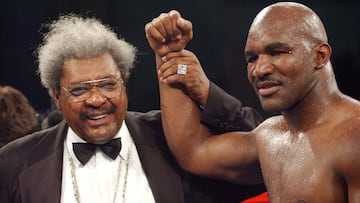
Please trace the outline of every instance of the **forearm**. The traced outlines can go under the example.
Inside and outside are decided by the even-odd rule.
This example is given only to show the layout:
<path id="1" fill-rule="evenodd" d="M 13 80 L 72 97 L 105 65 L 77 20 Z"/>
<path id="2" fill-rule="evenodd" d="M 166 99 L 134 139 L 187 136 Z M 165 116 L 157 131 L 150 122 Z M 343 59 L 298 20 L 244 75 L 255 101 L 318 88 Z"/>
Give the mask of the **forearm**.
<path id="1" fill-rule="evenodd" d="M 192 162 L 192 158 L 205 138 L 209 135 L 200 123 L 200 119 L 201 113 L 198 107 L 186 93 L 185 94 L 184 86 L 180 84 L 170 86 L 170 85 L 164 83 L 159 80 L 160 102 L 163 127 L 167 142 L 172 152 L 181 166 L 185 169 L 191 171 L 190 166 L 195 166 Z M 160 57 L 157 56 L 156 61 L 158 67 L 162 64 Z"/>
<path id="2" fill-rule="evenodd" d="M 163 127 L 166 139 L 171 150 L 181 167 L 190 172 L 198 175 L 211 177 L 241 183 L 257 183 L 262 178 L 252 176 L 254 171 L 258 170 L 255 142 L 254 137 L 249 133 L 230 133 L 217 136 L 204 125 L 200 122 L 201 114 L 199 107 L 187 94 L 183 84 L 170 85 L 159 78 L 160 99 Z M 161 70 L 165 70 L 173 69 L 178 64 L 189 62 L 188 58 L 177 57 L 163 63 L 159 57 L 157 57 L 157 67 Z M 161 76 L 161 72 L 157 75 Z"/>

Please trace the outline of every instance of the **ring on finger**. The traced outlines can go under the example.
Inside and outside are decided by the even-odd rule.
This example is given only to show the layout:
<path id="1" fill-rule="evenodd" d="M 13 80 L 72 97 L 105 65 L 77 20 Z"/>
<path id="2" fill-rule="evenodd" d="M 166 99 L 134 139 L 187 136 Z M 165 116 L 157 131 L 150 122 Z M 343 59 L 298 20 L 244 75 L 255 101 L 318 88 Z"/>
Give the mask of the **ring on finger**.
<path id="1" fill-rule="evenodd" d="M 187 65 L 183 64 L 178 64 L 177 68 L 177 72 L 175 72 L 179 75 L 186 75 L 187 71 Z"/>

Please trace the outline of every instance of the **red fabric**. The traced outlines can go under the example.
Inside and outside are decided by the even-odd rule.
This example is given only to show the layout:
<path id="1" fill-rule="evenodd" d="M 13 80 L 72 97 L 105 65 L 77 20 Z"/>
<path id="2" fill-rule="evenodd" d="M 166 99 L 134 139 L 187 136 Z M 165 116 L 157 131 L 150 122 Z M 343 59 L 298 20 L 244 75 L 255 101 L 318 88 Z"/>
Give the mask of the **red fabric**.
<path id="1" fill-rule="evenodd" d="M 246 200 L 241 202 L 242 203 L 270 203 L 267 193 L 266 192 L 259 195 Z"/>

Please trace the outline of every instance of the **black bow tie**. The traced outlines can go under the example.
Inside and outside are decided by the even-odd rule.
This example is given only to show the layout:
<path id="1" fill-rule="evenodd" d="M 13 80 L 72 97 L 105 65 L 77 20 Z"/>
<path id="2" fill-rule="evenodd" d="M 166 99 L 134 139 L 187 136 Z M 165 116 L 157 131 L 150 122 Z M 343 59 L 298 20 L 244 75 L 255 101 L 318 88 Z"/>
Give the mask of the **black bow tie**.
<path id="1" fill-rule="evenodd" d="M 73 143 L 73 150 L 78 160 L 84 165 L 86 164 L 93 155 L 96 149 L 96 147 L 98 147 L 108 156 L 114 160 L 115 160 L 121 149 L 121 140 L 120 138 L 116 138 L 104 144 L 83 143 Z"/>

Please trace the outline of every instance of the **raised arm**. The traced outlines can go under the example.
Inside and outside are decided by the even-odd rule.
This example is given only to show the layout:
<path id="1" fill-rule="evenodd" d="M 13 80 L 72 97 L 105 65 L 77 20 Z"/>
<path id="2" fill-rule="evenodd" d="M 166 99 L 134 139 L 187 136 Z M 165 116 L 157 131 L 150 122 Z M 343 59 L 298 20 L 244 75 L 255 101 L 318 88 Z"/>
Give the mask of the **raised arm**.
<path id="1" fill-rule="evenodd" d="M 262 182 L 260 170 L 258 163 L 255 139 L 250 133 L 230 133 L 219 136 L 215 136 L 209 129 L 200 122 L 201 112 L 197 104 L 186 94 L 185 87 L 180 85 L 175 86 L 171 86 L 163 82 L 164 76 L 176 71 L 178 64 L 183 64 L 189 67 L 201 65 L 194 54 L 186 50 L 178 52 L 172 52 L 167 54 L 163 61 L 157 61 L 159 81 L 161 108 L 164 131 L 170 148 L 181 166 L 188 171 L 199 175 L 213 177 L 234 182 L 250 184 Z"/>
<path id="2" fill-rule="evenodd" d="M 248 134 L 238 135 L 234 133 L 221 136 L 214 136 L 210 130 L 200 123 L 201 114 L 198 103 L 202 104 L 206 102 L 209 93 L 208 88 L 210 83 L 205 75 L 199 62 L 194 54 L 183 49 L 192 37 L 192 23 L 182 18 L 179 13 L 174 10 L 169 13 L 162 14 L 157 18 L 153 19 L 150 23 L 146 24 L 145 28 L 146 36 L 151 47 L 155 52 L 159 81 L 162 116 L 164 129 L 169 146 L 182 167 L 190 172 L 204 176 L 208 176 L 243 183 L 255 183 L 262 182 L 261 175 L 257 159 L 257 153 L 255 145 L 255 139 Z M 192 80 L 200 86 L 207 86 L 205 95 L 199 92 L 193 91 L 197 86 L 192 84 L 188 77 L 195 76 L 202 76 L 199 80 Z M 176 73 L 179 64 L 187 65 L 187 72 L 185 77 Z M 200 100 L 197 96 L 205 98 L 205 100 Z M 195 104 L 195 99 L 199 99 Z M 193 96 L 193 99 L 188 96 Z"/>
<path id="3" fill-rule="evenodd" d="M 244 107 L 240 101 L 227 93 L 209 80 L 201 66 L 188 66 L 186 77 L 176 74 L 176 71 L 172 72 L 168 72 L 168 75 L 164 75 L 164 83 L 173 85 L 179 83 L 185 85 L 187 93 L 197 104 L 203 108 L 201 119 L 205 124 L 217 133 L 221 133 L 238 130 L 247 131 L 256 127 L 259 123 L 263 121 L 262 117 L 252 108 L 248 107 Z M 160 58 L 164 57 L 167 53 L 179 51 L 184 48 L 193 37 L 192 26 L 191 22 L 185 19 L 177 11 L 173 10 L 169 12 L 161 14 L 145 25 L 145 31 L 150 47 L 154 50 L 157 60 L 161 62 Z"/>

